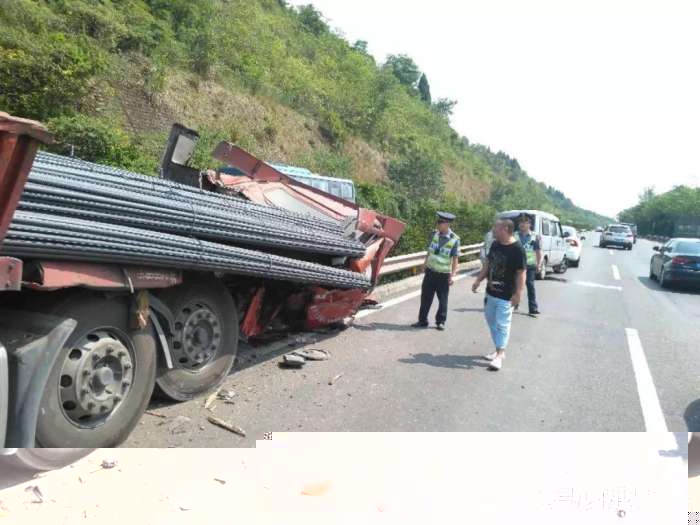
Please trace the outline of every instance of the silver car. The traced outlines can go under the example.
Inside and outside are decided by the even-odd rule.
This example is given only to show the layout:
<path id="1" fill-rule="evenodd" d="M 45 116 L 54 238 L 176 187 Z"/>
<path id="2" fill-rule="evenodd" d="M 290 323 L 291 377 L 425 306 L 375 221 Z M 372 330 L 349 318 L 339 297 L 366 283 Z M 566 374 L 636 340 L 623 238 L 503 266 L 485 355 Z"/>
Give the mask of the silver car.
<path id="1" fill-rule="evenodd" d="M 617 246 L 627 250 L 632 250 L 634 242 L 634 234 L 629 226 L 622 224 L 611 224 L 601 233 L 599 245 L 602 249 L 609 246 Z"/>

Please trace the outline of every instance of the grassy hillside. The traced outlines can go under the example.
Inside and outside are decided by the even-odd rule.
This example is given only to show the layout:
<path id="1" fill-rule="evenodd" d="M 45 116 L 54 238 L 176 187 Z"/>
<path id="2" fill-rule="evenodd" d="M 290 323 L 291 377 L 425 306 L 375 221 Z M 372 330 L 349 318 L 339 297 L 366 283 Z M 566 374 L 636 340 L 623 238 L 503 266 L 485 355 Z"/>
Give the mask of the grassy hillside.
<path id="1" fill-rule="evenodd" d="M 536 207 L 556 212 L 568 223 L 591 226 L 608 220 L 579 208 L 558 191 L 536 182 L 511 157 L 471 143 L 451 128 L 449 121 L 453 101 L 432 98 L 428 80 L 408 56 L 396 56 L 379 65 L 366 51 L 366 42 L 350 43 L 330 30 L 320 13 L 310 6 L 292 10 L 281 0 L 98 0 L 0 0 L 0 110 L 46 121 L 59 139 L 54 149 L 65 152 L 70 144 L 81 157 L 154 174 L 170 124 L 175 120 L 199 130 L 203 136 L 194 162 L 203 168 L 208 162 L 208 152 L 218 140 L 231 140 L 267 160 L 303 165 L 322 173 L 352 178 L 357 182 L 363 204 L 405 219 L 410 224 L 400 251 L 420 250 L 437 208 L 454 209 L 461 218 L 455 229 L 468 241 L 479 240 L 497 209 Z"/>

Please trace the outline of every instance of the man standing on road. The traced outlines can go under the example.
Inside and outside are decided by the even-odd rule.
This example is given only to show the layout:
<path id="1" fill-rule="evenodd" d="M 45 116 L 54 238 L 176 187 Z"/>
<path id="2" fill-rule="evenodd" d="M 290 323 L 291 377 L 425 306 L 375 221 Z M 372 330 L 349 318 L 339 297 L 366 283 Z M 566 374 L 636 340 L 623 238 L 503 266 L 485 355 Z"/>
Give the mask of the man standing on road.
<path id="1" fill-rule="evenodd" d="M 411 325 L 416 328 L 425 328 L 429 326 L 428 319 L 428 314 L 436 292 L 439 304 L 436 316 L 436 326 L 438 330 L 443 330 L 447 315 L 449 288 L 452 284 L 458 268 L 458 262 L 460 239 L 450 228 L 450 224 L 455 218 L 454 214 L 443 212 L 437 212 L 437 229 L 433 232 L 429 241 L 428 251 L 425 262 L 426 268 L 422 285 L 421 300 L 418 322 Z"/>
<path id="2" fill-rule="evenodd" d="M 525 250 L 527 266 L 526 275 L 526 283 L 528 299 L 529 315 L 535 318 L 539 313 L 535 288 L 535 276 L 542 263 L 541 237 L 532 232 L 531 227 L 531 220 L 526 214 L 522 214 L 518 220 L 518 226 L 519 228 L 518 237 L 521 244 Z"/>
<path id="3" fill-rule="evenodd" d="M 488 279 L 486 290 L 484 313 L 496 351 L 484 356 L 491 363 L 490 368 L 494 370 L 501 370 L 510 333 L 513 309 L 519 304 L 525 284 L 527 263 L 525 251 L 520 243 L 514 237 L 514 223 L 510 220 L 502 219 L 497 221 L 494 227 L 494 239 L 485 262 L 472 287 L 472 291 L 476 293 L 480 284 L 484 279 Z"/>

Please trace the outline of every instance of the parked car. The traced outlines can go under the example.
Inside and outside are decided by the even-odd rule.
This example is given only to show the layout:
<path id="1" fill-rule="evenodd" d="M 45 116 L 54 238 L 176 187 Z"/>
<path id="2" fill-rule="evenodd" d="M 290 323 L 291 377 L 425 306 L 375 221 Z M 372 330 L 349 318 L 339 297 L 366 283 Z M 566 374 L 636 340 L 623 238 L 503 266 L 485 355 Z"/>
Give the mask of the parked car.
<path id="1" fill-rule="evenodd" d="M 600 227 L 596 227 L 595 232 L 603 232 L 603 228 L 599 226 Z"/>
<path id="2" fill-rule="evenodd" d="M 555 215 L 539 210 L 511 210 L 498 213 L 496 219 L 510 219 L 516 221 L 520 215 L 525 214 L 530 218 L 533 232 L 540 235 L 542 240 L 543 264 L 536 275 L 536 279 L 544 279 L 550 269 L 557 273 L 564 273 L 568 267 L 568 261 L 566 256 L 567 246 L 559 219 Z M 481 257 L 484 261 L 493 241 L 493 234 L 490 232 L 485 235 L 484 246 L 481 251 Z"/>
<path id="3" fill-rule="evenodd" d="M 64 467 L 90 454 L 95 449 L 81 448 L 55 448 L 51 449 L 47 448 L 43 449 L 39 448 L 0 448 L 0 465 L 9 465 L 27 470 L 38 471 L 45 471 L 57 469 Z"/>
<path id="4" fill-rule="evenodd" d="M 636 224 L 630 223 L 620 223 L 629 227 L 630 227 L 631 230 L 633 235 L 633 243 L 636 244 L 637 236 L 637 228 Z"/>
<path id="5" fill-rule="evenodd" d="M 634 245 L 633 233 L 629 226 L 621 224 L 610 224 L 603 232 L 600 237 L 599 247 L 604 248 L 610 246 L 618 246 L 630 251 Z"/>
<path id="6" fill-rule="evenodd" d="M 582 248 L 582 241 L 584 237 L 580 235 L 574 227 L 568 226 L 562 226 L 566 242 L 568 245 L 566 253 L 566 258 L 570 267 L 578 267 L 580 264 Z"/>
<path id="7" fill-rule="evenodd" d="M 660 285 L 665 288 L 673 284 L 700 284 L 700 239 L 694 238 L 672 238 L 662 246 L 656 246 L 652 249 L 657 253 L 652 254 L 649 277 L 654 280 L 658 280 Z"/>

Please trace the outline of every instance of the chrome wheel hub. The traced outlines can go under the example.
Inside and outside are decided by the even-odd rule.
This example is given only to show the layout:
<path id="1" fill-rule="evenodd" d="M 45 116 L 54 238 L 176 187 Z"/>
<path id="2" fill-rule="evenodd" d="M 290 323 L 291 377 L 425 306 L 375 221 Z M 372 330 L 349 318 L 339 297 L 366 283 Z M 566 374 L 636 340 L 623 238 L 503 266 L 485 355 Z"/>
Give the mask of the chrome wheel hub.
<path id="1" fill-rule="evenodd" d="M 211 309 L 202 303 L 191 303 L 182 308 L 175 318 L 175 333 L 173 337 L 173 351 L 175 359 L 183 369 L 199 370 L 211 362 L 218 353 L 222 343 L 222 327 L 220 321 Z"/>
<path id="2" fill-rule="evenodd" d="M 64 414 L 74 424 L 81 427 L 90 428 L 104 423 L 119 407 L 130 391 L 134 372 L 134 353 L 117 335 L 107 330 L 97 330 L 86 335 L 69 351 L 61 370 L 59 385 L 59 397 Z"/>

